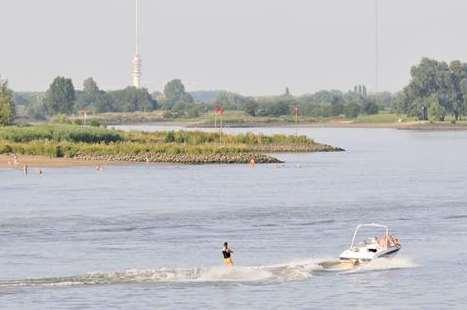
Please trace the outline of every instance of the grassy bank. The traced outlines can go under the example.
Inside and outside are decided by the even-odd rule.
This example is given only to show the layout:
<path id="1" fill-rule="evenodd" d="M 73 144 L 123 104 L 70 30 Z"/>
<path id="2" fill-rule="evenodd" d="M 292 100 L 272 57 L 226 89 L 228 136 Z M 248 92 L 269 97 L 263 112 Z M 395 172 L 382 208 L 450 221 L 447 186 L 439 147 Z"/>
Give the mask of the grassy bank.
<path id="1" fill-rule="evenodd" d="M 16 154 L 40 156 L 47 156 L 53 158 L 71 158 L 87 160 L 146 162 L 202 163 L 248 163 L 253 159 L 259 163 L 268 163 L 281 162 L 277 159 L 265 154 L 276 152 L 311 152 L 338 151 L 342 149 L 317 143 L 304 136 L 296 136 L 276 135 L 268 136 L 251 134 L 225 135 L 195 131 L 169 131 L 149 133 L 145 132 L 126 132 L 101 128 L 83 127 L 68 125 L 42 125 L 27 127 L 12 127 L 0 128 L 0 154 Z"/>
<path id="2" fill-rule="evenodd" d="M 343 116 L 335 117 L 308 117 L 300 116 L 298 123 L 292 115 L 276 117 L 254 117 L 242 111 L 226 111 L 222 119 L 223 127 L 270 127 L 293 126 L 324 127 L 377 128 L 418 129 L 436 130 L 451 129 L 467 130 L 467 121 L 458 121 L 448 118 L 443 122 L 437 121 L 418 121 L 417 118 L 383 111 L 377 114 L 367 115 L 360 115 L 355 118 L 347 118 Z M 155 111 L 153 112 L 111 113 L 92 114 L 88 116 L 88 122 L 93 122 L 108 125 L 137 124 L 150 123 L 164 125 L 175 125 L 193 128 L 206 128 L 218 126 L 220 121 L 212 112 L 202 114 L 198 117 L 194 118 L 179 117 L 175 118 L 169 113 L 161 111 Z M 63 119 L 62 121 L 74 123 L 83 121 L 81 118 L 73 117 Z"/>
<path id="3" fill-rule="evenodd" d="M 88 116 L 88 122 L 94 121 L 101 124 L 108 125 L 135 124 L 151 123 L 166 124 L 176 124 L 188 127 L 211 127 L 218 126 L 220 120 L 212 112 L 202 114 L 198 117 L 194 118 L 179 117 L 175 118 L 168 116 L 169 114 L 159 111 L 153 112 L 113 113 L 92 114 Z M 334 117 L 310 117 L 300 116 L 298 124 L 303 126 L 328 127 L 379 127 L 383 126 L 392 127 L 398 127 L 400 123 L 415 122 L 416 119 L 394 113 L 382 112 L 374 115 L 360 115 L 356 118 Z M 290 115 L 277 117 L 254 117 L 241 111 L 226 111 L 222 119 L 223 127 L 254 127 L 277 126 L 293 126 L 297 124 L 294 116 Z M 79 122 L 81 119 L 72 117 L 67 120 L 73 122 Z"/>

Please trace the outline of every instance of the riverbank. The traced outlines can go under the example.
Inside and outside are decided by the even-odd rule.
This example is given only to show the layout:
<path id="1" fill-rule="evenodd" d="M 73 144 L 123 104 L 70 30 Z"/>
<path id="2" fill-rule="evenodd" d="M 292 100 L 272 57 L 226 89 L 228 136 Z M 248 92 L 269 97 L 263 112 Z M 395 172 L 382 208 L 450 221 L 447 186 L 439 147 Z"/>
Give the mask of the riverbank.
<path id="1" fill-rule="evenodd" d="M 135 131 L 127 132 L 102 128 L 83 127 L 68 125 L 44 125 L 40 126 L 0 128 L 0 154 L 9 155 L 14 154 L 18 155 L 41 156 L 38 161 L 45 161 L 44 157 L 52 159 L 70 159 L 74 161 L 52 161 L 51 164 L 73 165 L 77 161 L 91 162 L 89 164 L 100 163 L 125 162 L 193 164 L 232 163 L 281 163 L 282 161 L 270 155 L 271 153 L 300 152 L 325 152 L 344 151 L 340 148 L 316 142 L 304 136 L 273 135 L 269 136 L 252 134 L 252 133 L 233 135 L 195 131 L 175 131 L 147 132 Z"/>
<path id="2" fill-rule="evenodd" d="M 437 121 L 419 121 L 412 117 L 403 116 L 393 113 L 380 113 L 372 115 L 361 115 L 356 118 L 350 119 L 342 117 L 317 118 L 311 117 L 300 117 L 298 123 L 292 116 L 268 117 L 254 117 L 238 111 L 226 111 L 222 119 L 223 127 L 234 128 L 275 127 L 301 127 L 324 128 L 386 128 L 420 130 L 467 130 L 467 121 L 457 121 L 447 120 L 443 122 Z M 173 118 L 169 117 L 159 110 L 152 112 L 114 113 L 106 113 L 96 114 L 88 116 L 88 121 L 94 121 L 101 124 L 108 125 L 131 125 L 150 124 L 165 127 L 206 128 L 211 128 L 218 127 L 220 122 L 219 118 L 210 113 L 203 114 L 196 118 Z M 70 122 L 79 122 L 80 118 L 70 118 Z"/>

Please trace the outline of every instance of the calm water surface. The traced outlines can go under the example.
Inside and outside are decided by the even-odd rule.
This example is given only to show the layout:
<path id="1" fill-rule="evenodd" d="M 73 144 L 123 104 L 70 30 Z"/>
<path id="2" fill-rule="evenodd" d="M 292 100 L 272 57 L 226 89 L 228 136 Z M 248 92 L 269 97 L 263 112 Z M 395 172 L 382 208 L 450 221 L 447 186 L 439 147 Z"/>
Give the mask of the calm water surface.
<path id="1" fill-rule="evenodd" d="M 0 169 L 0 309 L 309 309 L 313 308 L 398 309 L 466 309 L 467 302 L 467 132 L 423 132 L 382 129 L 331 129 L 299 128 L 298 132 L 314 138 L 318 141 L 347 148 L 348 152 L 313 154 L 278 154 L 286 163 L 282 165 L 210 165 L 204 166 L 142 165 L 106 167 L 102 173 L 90 168 L 45 169 L 43 176 L 33 174 L 25 178 L 20 171 Z M 335 257 L 349 244 L 355 226 L 363 222 L 386 222 L 401 239 L 403 247 L 397 257 L 348 272 L 327 272 L 320 270 L 316 262 Z M 223 268 L 220 250 L 227 239 L 235 250 L 235 269 Z M 279 128 L 227 130 L 294 134 L 297 129 Z M 159 128 L 143 126 L 147 131 Z"/>

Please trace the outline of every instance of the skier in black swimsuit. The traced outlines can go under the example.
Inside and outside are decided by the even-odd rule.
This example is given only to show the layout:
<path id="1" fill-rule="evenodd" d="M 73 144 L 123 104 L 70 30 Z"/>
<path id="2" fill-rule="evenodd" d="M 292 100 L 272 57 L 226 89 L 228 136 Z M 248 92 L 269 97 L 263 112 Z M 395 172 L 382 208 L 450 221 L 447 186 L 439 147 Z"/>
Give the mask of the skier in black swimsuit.
<path id="1" fill-rule="evenodd" d="M 233 255 L 233 251 L 229 246 L 227 242 L 225 242 L 223 247 L 222 252 L 224 259 L 224 264 L 227 266 L 233 266 L 233 261 L 231 255 L 232 253 Z"/>

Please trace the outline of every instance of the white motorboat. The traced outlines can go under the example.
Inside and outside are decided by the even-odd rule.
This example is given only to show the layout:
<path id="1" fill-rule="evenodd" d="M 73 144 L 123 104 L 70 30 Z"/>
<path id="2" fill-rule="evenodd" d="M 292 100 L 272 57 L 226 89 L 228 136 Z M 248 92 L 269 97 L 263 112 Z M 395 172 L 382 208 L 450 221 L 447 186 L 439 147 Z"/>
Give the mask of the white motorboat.
<path id="1" fill-rule="evenodd" d="M 387 257 L 395 254 L 401 249 L 400 241 L 394 236 L 390 234 L 388 226 L 372 223 L 370 224 L 361 224 L 356 227 L 350 247 L 343 252 L 342 253 L 337 261 L 329 261 L 320 263 L 321 266 L 325 268 L 350 268 L 356 265 L 374 260 L 381 257 Z M 364 239 L 361 241 L 356 242 L 358 234 L 361 228 L 368 228 L 366 227 L 375 228 L 381 228 L 385 231 L 380 235 L 378 235 Z"/>

